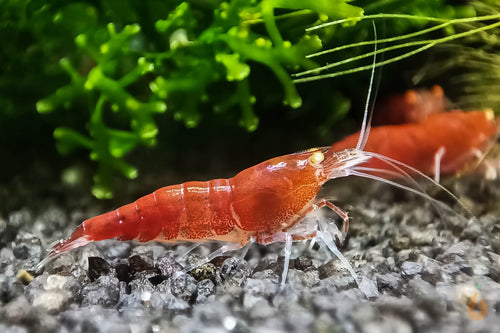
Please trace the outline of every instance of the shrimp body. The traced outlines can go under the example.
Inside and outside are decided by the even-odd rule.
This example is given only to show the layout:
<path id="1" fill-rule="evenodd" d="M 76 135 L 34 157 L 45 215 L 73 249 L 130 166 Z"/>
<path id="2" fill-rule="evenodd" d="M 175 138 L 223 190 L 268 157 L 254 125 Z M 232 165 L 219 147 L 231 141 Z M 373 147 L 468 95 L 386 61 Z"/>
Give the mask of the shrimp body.
<path id="1" fill-rule="evenodd" d="M 418 122 L 398 125 L 392 125 L 373 127 L 370 132 L 370 137 L 365 146 L 366 151 L 374 152 L 391 158 L 410 166 L 430 176 L 434 173 L 435 154 L 443 147 L 445 152 L 441 159 L 440 172 L 444 174 L 456 173 L 466 169 L 491 146 L 498 129 L 498 125 L 491 110 L 466 112 L 456 111 L 433 113 Z M 356 133 L 347 137 L 343 140 L 333 144 L 331 150 L 338 151 L 355 145 L 360 133 Z M 362 166 L 373 168 L 385 168 L 386 164 L 376 159 L 372 159 Z"/>
<path id="2" fill-rule="evenodd" d="M 323 171 L 322 163 L 327 147 L 274 158 L 242 171 L 231 179 L 217 179 L 204 182 L 188 182 L 161 188 L 131 203 L 104 214 L 88 219 L 81 224 L 69 238 L 56 244 L 52 250 L 50 256 L 84 245 L 89 242 L 115 238 L 126 241 L 136 239 L 142 242 L 153 240 L 168 242 L 187 241 L 197 242 L 205 240 L 218 240 L 245 245 L 252 237 L 261 243 L 269 242 L 274 234 L 285 231 L 294 226 L 310 210 L 321 187 L 328 180 Z"/>

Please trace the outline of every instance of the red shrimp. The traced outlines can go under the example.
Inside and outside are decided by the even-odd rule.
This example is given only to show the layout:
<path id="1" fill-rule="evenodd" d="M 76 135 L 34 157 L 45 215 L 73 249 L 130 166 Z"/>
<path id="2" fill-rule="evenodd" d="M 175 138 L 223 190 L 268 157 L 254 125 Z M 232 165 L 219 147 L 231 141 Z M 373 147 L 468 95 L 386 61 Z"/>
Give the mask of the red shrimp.
<path id="1" fill-rule="evenodd" d="M 307 214 L 317 207 L 326 206 L 343 215 L 334 205 L 323 199 L 315 199 L 321 187 L 331 177 L 332 171 L 351 157 L 346 152 L 332 153 L 325 147 L 274 158 L 244 170 L 231 179 L 217 179 L 204 182 L 198 181 L 163 187 L 131 203 L 104 214 L 85 220 L 69 238 L 56 244 L 50 253 L 54 255 L 81 246 L 89 242 L 115 238 L 126 241 L 136 239 L 143 243 L 152 240 L 165 242 L 214 240 L 225 241 L 243 246 L 252 238 L 262 244 L 272 242 L 276 234 L 290 229 Z"/>
<path id="2" fill-rule="evenodd" d="M 392 125 L 373 127 L 370 132 L 370 137 L 365 146 L 365 150 L 383 155 L 408 165 L 428 175 L 434 175 L 436 171 L 436 156 L 441 150 L 440 166 L 438 171 L 442 174 L 454 174 L 468 169 L 491 147 L 498 130 L 498 124 L 495 120 L 492 110 L 466 112 L 458 111 L 432 113 L 418 122 L 398 125 Z M 331 150 L 340 151 L 356 144 L 360 133 L 356 133 L 347 137 L 341 141 L 333 144 Z M 385 163 L 373 158 L 362 167 L 375 168 L 383 168 Z"/>
<path id="3" fill-rule="evenodd" d="M 39 266 L 40 269 L 52 256 L 84 245 L 90 242 L 116 238 L 123 241 L 134 240 L 145 242 L 152 240 L 173 243 L 181 241 L 200 242 L 208 240 L 224 241 L 226 244 L 206 258 L 206 262 L 228 251 L 235 250 L 247 244 L 252 239 L 261 244 L 267 244 L 273 242 L 286 242 L 286 257 L 289 258 L 292 241 L 311 238 L 319 235 L 323 241 L 347 266 L 354 277 L 355 273 L 337 249 L 330 234 L 326 234 L 326 226 L 319 230 L 314 225 L 300 224 L 306 215 L 321 207 L 328 207 L 340 216 L 344 221 L 341 237 L 347 232 L 348 218 L 345 212 L 326 199 L 316 197 L 323 184 L 330 179 L 342 176 L 343 169 L 372 158 L 360 150 L 352 149 L 336 153 L 324 147 L 274 158 L 244 170 L 231 179 L 217 179 L 204 182 L 188 182 L 161 188 L 131 203 L 104 214 L 89 219 L 80 224 L 68 239 L 61 241 L 54 246 L 48 256 Z M 285 268 L 282 284 L 287 277 Z"/>
<path id="4" fill-rule="evenodd" d="M 376 125 L 394 125 L 418 122 L 424 119 L 430 114 L 444 112 L 446 109 L 446 100 L 442 86 L 436 85 L 429 90 L 424 89 L 412 90 L 407 90 L 404 94 L 392 96 L 387 102 L 382 102 L 381 107 L 377 108 L 377 113 L 375 111 L 373 123 Z"/>

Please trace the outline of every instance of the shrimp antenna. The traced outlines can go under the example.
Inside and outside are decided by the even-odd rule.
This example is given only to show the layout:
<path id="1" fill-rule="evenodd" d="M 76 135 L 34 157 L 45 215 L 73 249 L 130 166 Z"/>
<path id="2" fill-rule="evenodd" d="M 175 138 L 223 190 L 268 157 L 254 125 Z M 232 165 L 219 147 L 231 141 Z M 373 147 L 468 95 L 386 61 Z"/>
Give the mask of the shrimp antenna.
<path id="1" fill-rule="evenodd" d="M 445 204 L 438 200 L 433 198 L 423 190 L 419 184 L 404 170 L 408 170 L 418 175 L 447 194 L 448 196 L 452 198 L 469 217 L 474 217 L 471 211 L 449 190 L 418 170 L 406 164 L 386 156 L 371 152 L 362 151 L 363 155 L 366 155 L 385 163 L 394 169 L 394 171 L 381 168 L 355 167 L 347 172 L 351 175 L 372 179 L 403 189 L 418 195 L 428 200 L 433 204 L 440 215 L 442 215 L 437 208 L 437 206 L 444 208 L 448 211 L 453 212 L 455 215 L 462 216 L 449 207 Z M 408 180 L 416 187 L 407 186 L 397 182 L 389 180 L 371 173 L 372 172 L 384 173 L 390 175 L 399 175 Z"/>
<path id="2" fill-rule="evenodd" d="M 374 21 L 372 21 L 373 28 L 374 32 L 374 48 L 372 68 L 369 86 L 364 112 L 361 130 L 360 131 L 360 135 L 356 147 L 357 150 L 363 150 L 367 142 L 371 127 L 371 123 L 373 112 L 373 107 L 371 110 L 369 106 L 370 104 L 370 99 L 372 91 L 376 65 L 377 43 L 377 35 L 376 26 Z"/>

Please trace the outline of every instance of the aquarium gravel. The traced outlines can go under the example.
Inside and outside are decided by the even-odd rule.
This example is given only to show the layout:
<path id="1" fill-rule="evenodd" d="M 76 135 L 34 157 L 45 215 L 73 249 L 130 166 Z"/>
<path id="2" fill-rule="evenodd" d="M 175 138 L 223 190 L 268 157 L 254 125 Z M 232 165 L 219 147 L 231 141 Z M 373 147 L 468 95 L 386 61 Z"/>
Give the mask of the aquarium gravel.
<path id="1" fill-rule="evenodd" d="M 218 258 L 187 273 L 182 272 L 183 266 L 196 262 L 215 248 L 216 244 L 200 246 L 188 253 L 189 245 L 108 241 L 97 242 L 65 253 L 48 264 L 40 275 L 33 274 L 33 267 L 43 258 L 50 243 L 67 235 L 91 212 L 97 213 L 102 208 L 84 195 L 56 183 L 41 189 L 19 180 L 0 186 L 6 214 L 0 218 L 0 332 L 318 332 L 496 332 L 500 326 L 500 229 L 499 218 L 500 180 L 486 180 L 482 173 L 444 182 L 466 204 L 472 208 L 477 219 L 466 219 L 442 210 L 438 214 L 432 204 L 385 185 L 347 181 L 332 184 L 341 206 L 350 211 L 351 220 L 350 240 L 343 252 L 360 278 L 359 286 L 339 262 L 310 242 L 295 242 L 286 286 L 280 291 L 279 285 L 283 264 L 282 244 L 263 246 L 253 244 L 243 259 L 240 252 Z M 472 320 L 466 305 L 474 294 L 487 305 L 487 316 Z M 453 206 L 453 201 L 437 193 L 437 197 Z"/>

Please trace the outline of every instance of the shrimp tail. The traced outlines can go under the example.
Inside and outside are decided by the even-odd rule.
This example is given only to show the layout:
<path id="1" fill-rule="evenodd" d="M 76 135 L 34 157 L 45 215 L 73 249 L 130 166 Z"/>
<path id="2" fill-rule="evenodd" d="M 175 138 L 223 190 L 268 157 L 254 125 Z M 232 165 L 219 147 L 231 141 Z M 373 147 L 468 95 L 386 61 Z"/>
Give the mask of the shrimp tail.
<path id="1" fill-rule="evenodd" d="M 120 224 L 118 219 L 116 217 L 117 215 L 115 210 L 89 219 L 82 222 L 71 235 L 69 238 L 55 242 L 50 248 L 50 250 L 46 258 L 39 263 L 36 268 L 37 271 L 41 270 L 45 265 L 59 255 L 65 252 L 85 245 L 93 241 L 116 238 L 123 240 L 127 240 L 134 239 L 137 235 L 134 233 L 130 235 L 125 233 L 119 228 Z M 129 218 L 130 222 L 129 225 L 135 223 L 134 219 Z M 122 222 L 127 216 L 122 216 Z"/>
<path id="2" fill-rule="evenodd" d="M 49 253 L 49 257 L 52 257 L 69 250 L 83 246 L 87 244 L 93 240 L 89 236 L 84 234 L 84 227 L 83 222 L 71 235 L 69 238 L 62 240 L 58 242 L 54 245 Z"/>
<path id="3" fill-rule="evenodd" d="M 36 265 L 35 271 L 41 271 L 44 266 L 49 262 L 62 253 L 85 245 L 92 241 L 90 237 L 84 233 L 84 224 L 82 223 L 71 235 L 69 238 L 55 242 L 51 247 L 50 251 L 47 255 L 41 262 Z"/>

